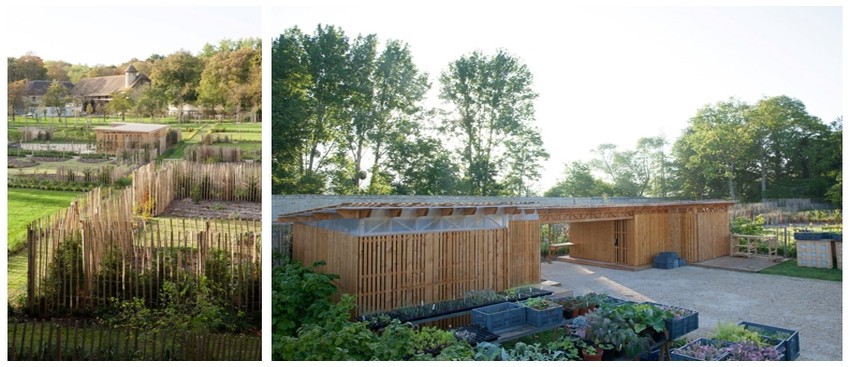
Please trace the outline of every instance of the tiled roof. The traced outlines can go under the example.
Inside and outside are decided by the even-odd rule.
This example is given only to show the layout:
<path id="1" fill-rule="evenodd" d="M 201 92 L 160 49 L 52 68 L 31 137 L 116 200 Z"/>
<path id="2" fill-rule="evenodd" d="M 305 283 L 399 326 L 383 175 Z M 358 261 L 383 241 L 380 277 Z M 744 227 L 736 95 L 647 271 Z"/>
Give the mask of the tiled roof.
<path id="1" fill-rule="evenodd" d="M 31 96 L 41 96 L 45 95 L 48 89 L 53 82 L 49 80 L 36 80 L 28 82 L 27 87 L 27 91 L 26 95 Z M 59 81 L 70 92 L 75 88 L 74 84 L 69 81 Z"/>

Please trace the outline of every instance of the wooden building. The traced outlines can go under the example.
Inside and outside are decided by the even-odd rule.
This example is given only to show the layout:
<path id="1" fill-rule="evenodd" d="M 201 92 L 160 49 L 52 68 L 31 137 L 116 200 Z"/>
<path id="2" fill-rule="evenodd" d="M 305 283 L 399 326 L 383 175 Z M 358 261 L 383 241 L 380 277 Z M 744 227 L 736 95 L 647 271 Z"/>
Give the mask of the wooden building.
<path id="1" fill-rule="evenodd" d="M 571 245 L 570 257 L 638 269 L 652 264 L 653 257 L 663 251 L 676 251 L 689 262 L 702 261 L 729 254 L 729 225 L 728 210 L 733 202 L 696 202 L 593 204 L 574 204 L 550 198 L 504 198 L 503 202 L 458 200 L 464 198 L 445 198 L 440 202 L 404 202 L 418 197 L 385 197 L 379 202 L 348 202 L 309 209 L 275 210 L 279 221 L 291 223 L 293 258 L 307 264 L 323 259 L 327 264 L 322 271 L 341 275 L 337 285 L 341 292 L 357 295 L 359 312 L 364 313 L 382 311 L 417 304 L 460 298 L 468 291 L 487 289 L 499 291 L 522 285 L 537 284 L 540 280 L 541 225 L 569 222 Z M 299 205 L 297 196 L 287 202 L 294 207 Z M 273 206 L 286 205 L 284 200 L 276 199 Z"/>
<path id="2" fill-rule="evenodd" d="M 157 155 L 164 151 L 168 147 L 167 143 L 168 125 L 136 123 L 113 122 L 107 127 L 95 127 L 97 153 L 115 153 L 123 149 L 157 149 Z"/>

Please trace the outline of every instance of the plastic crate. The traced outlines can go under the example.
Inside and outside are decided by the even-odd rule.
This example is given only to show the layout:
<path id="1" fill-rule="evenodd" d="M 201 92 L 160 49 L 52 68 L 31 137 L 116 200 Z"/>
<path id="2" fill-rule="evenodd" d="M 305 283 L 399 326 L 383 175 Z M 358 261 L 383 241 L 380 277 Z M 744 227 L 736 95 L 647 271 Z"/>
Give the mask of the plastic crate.
<path id="1" fill-rule="evenodd" d="M 743 321 L 738 324 L 743 325 L 747 329 L 755 331 L 764 336 L 764 335 L 774 333 L 785 333 L 791 335 L 786 338 L 780 340 L 782 345 L 785 349 L 785 360 L 789 361 L 796 360 L 798 357 L 800 352 L 799 337 L 799 332 L 795 330 L 779 328 L 777 327 Z"/>
<path id="2" fill-rule="evenodd" d="M 816 241 L 802 240 L 796 242 L 797 258 L 797 264 L 802 267 L 823 268 L 833 268 L 832 243 L 829 241 L 818 240 Z"/>
<path id="3" fill-rule="evenodd" d="M 842 242 L 839 241 L 834 243 L 834 251 L 836 263 L 836 268 L 841 269 L 842 269 Z"/>
<path id="4" fill-rule="evenodd" d="M 678 266 L 678 260 L 674 258 L 662 258 L 656 257 L 653 262 L 653 267 L 661 269 L 672 269 Z"/>
<path id="5" fill-rule="evenodd" d="M 564 318 L 563 311 L 563 307 L 554 307 L 543 310 L 537 310 L 526 306 L 525 309 L 526 314 L 525 319 L 526 319 L 525 323 L 533 325 L 537 327 L 543 327 L 557 324 L 563 322 Z"/>
<path id="6" fill-rule="evenodd" d="M 510 302 L 504 302 L 499 304 L 473 309 L 472 314 L 472 324 L 477 325 L 491 332 L 497 332 L 503 330 L 510 329 L 522 325 L 526 323 L 526 307 Z"/>
<path id="7" fill-rule="evenodd" d="M 805 241 L 818 241 L 825 238 L 831 239 L 831 234 L 822 232 L 809 232 L 799 231 L 794 233 L 794 239 L 798 241 L 802 240 Z"/>
<path id="8" fill-rule="evenodd" d="M 678 267 L 686 266 L 686 261 L 682 258 L 678 258 Z"/>
<path id="9" fill-rule="evenodd" d="M 678 338 L 698 329 L 699 327 L 699 313 L 695 311 L 686 309 L 679 307 L 649 302 L 645 303 L 661 307 L 673 308 L 675 309 L 684 311 L 687 315 L 679 319 L 671 319 L 665 320 L 665 326 L 669 335 L 669 340 L 673 340 Z"/>
<path id="10" fill-rule="evenodd" d="M 685 345 L 670 352 L 670 357 L 672 361 L 700 361 L 702 360 L 684 354 L 683 350 L 685 350 L 695 344 L 704 345 L 715 345 L 719 349 L 727 346 L 731 343 L 712 339 L 702 338 L 698 338 Z M 729 353 L 724 351 L 710 361 L 720 361 L 726 359 L 729 355 Z"/>

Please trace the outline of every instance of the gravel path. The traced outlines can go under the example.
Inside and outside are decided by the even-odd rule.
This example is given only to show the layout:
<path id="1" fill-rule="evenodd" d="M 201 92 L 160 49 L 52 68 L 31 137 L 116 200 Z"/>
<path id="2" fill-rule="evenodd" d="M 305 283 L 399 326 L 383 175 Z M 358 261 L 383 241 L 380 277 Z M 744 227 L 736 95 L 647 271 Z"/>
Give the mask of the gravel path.
<path id="1" fill-rule="evenodd" d="M 634 272 L 560 262 L 541 263 L 542 278 L 560 282 L 564 288 L 572 290 L 575 296 L 591 292 L 603 292 L 616 297 L 634 301 L 650 301 L 678 306 L 699 312 L 699 329 L 686 335 L 690 339 L 702 337 L 713 331 L 719 321 L 736 323 L 745 321 L 796 330 L 800 333 L 800 361 L 842 361 L 842 282 L 815 280 L 687 266 L 669 270 L 651 269 Z"/>

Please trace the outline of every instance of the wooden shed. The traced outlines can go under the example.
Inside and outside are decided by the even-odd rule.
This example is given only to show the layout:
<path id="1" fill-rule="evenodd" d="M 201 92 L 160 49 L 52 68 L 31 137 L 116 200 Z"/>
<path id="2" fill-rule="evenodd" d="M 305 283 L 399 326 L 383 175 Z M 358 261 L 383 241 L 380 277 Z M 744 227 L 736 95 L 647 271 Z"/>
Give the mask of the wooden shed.
<path id="1" fill-rule="evenodd" d="M 639 268 L 652 264 L 653 257 L 663 251 L 676 251 L 689 262 L 702 261 L 729 254 L 729 225 L 728 210 L 733 202 L 692 202 L 617 204 L 577 204 L 545 198 L 507 198 L 502 202 L 441 201 L 419 202 L 385 196 L 381 202 L 349 202 L 316 208 L 277 213 L 278 221 L 291 223 L 292 257 L 306 264 L 322 260 L 328 264 L 321 270 L 341 275 L 337 285 L 341 292 L 356 295 L 359 313 L 383 311 L 411 305 L 460 298 L 468 291 L 486 289 L 501 291 L 512 287 L 540 283 L 541 225 L 569 222 L 572 246 L 569 254 L 574 258 Z M 297 206 L 298 198 L 288 201 Z"/>
<path id="2" fill-rule="evenodd" d="M 158 149 L 158 154 L 167 149 L 167 134 L 169 129 L 168 125 L 137 123 L 131 123 L 113 122 L 108 126 L 95 128 L 97 151 L 100 153 L 115 153 L 122 149 L 141 149 L 146 147 L 150 149 Z"/>

